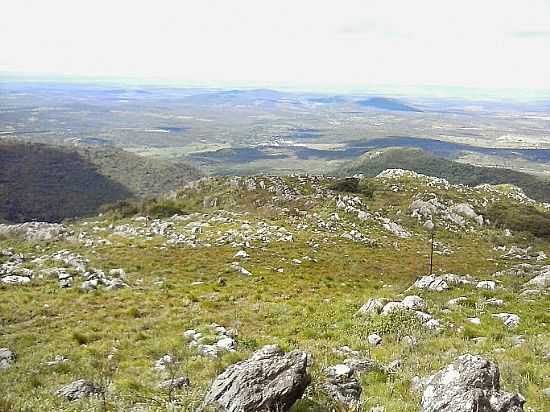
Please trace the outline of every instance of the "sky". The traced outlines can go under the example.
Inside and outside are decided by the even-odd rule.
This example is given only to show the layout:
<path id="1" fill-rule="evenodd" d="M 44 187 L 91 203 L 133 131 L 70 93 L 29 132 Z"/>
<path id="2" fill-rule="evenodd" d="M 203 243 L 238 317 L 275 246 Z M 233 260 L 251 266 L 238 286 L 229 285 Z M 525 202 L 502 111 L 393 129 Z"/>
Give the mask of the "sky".
<path id="1" fill-rule="evenodd" d="M 550 0 L 336 0 L 153 0 L 0 0 L 0 73 L 126 78 L 218 86 L 234 84 L 273 86 L 362 88 L 377 85 L 412 87 L 420 85 L 518 89 L 550 90 Z"/>

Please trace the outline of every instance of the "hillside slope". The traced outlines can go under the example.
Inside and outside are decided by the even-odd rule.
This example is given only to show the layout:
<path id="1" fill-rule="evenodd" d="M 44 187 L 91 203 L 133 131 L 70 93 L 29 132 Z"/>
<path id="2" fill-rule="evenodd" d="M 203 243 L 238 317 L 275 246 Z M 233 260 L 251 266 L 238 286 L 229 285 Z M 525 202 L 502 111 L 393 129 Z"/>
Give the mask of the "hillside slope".
<path id="1" fill-rule="evenodd" d="M 173 163 L 150 160 L 115 148 L 91 148 L 85 147 L 73 148 L 6 141 L 0 143 L 0 220 L 15 222 L 30 220 L 59 221 L 68 217 L 89 215 L 97 212 L 101 205 L 133 197 L 153 196 L 174 189 L 199 176 L 199 172 L 185 163 Z"/>
<path id="2" fill-rule="evenodd" d="M 544 393 L 550 385 L 550 313 L 547 308 L 550 289 L 550 233 L 530 233 L 508 226 L 524 215 L 523 210 L 533 209 L 532 229 L 550 222 L 550 211 L 542 204 L 490 186 L 475 188 L 451 185 L 443 180 L 395 170 L 375 178 L 341 179 L 313 176 L 274 177 L 268 176 L 204 178 L 157 202 L 179 210 L 177 214 L 146 220 L 142 214 L 110 213 L 57 225 L 46 224 L 0 225 L 0 328 L 0 343 L 7 368 L 0 373 L 0 411 L 176 411 L 219 410 L 200 407 L 212 386 L 264 400 L 274 386 L 257 377 L 275 367 L 247 369 L 249 381 L 223 385 L 211 384 L 218 375 L 266 345 L 279 345 L 285 352 L 298 351 L 310 354 L 302 363 L 311 379 L 306 381 L 307 391 L 298 391 L 292 412 L 369 411 L 378 406 L 389 412 L 441 411 L 421 407 L 422 381 L 464 354 L 478 354 L 499 366 L 495 379 L 468 379 L 466 390 L 482 381 L 497 389 L 522 395 L 527 401 L 524 409 L 499 409 L 549 411 L 550 401 Z M 70 401 L 56 391 L 83 378 L 106 391 L 105 395 Z M 424 225 L 429 221 L 435 222 L 433 277 L 424 276 L 429 272 L 430 236 Z M 278 394 L 294 381 L 284 368 L 272 373 L 279 376 Z M 330 381 L 330 370 L 343 371 L 339 380 Z M 509 211 L 497 224 L 492 212 Z M 461 385 L 453 385 L 445 391 L 454 395 Z"/>
<path id="3" fill-rule="evenodd" d="M 520 187 L 530 197 L 539 201 L 550 202 L 550 183 L 532 175 L 507 169 L 482 167 L 461 163 L 438 157 L 424 150 L 411 148 L 391 148 L 383 150 L 370 152 L 363 155 L 358 159 L 334 172 L 339 175 L 363 174 L 367 176 L 376 176 L 385 169 L 396 168 L 411 170 L 425 175 L 441 177 L 454 184 L 463 184 L 471 186 L 482 184 L 510 184 Z"/>

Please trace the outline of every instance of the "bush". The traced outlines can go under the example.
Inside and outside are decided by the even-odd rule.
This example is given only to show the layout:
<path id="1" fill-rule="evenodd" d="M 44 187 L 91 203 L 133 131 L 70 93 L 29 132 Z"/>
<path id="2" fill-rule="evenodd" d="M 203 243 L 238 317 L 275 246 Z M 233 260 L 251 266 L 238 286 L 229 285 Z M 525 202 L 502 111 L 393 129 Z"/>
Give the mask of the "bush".
<path id="1" fill-rule="evenodd" d="M 180 214 L 184 213 L 181 207 L 177 205 L 175 201 L 169 200 L 163 200 L 159 201 L 154 201 L 153 204 L 147 206 L 145 212 L 149 215 L 155 218 L 167 218 L 172 216 L 176 214 Z"/>
<path id="2" fill-rule="evenodd" d="M 375 187 L 371 181 L 367 179 L 363 179 L 348 177 L 349 178 L 340 179 L 335 182 L 329 187 L 331 190 L 348 193 L 361 194 L 370 199 L 374 198 Z"/>
<path id="3" fill-rule="evenodd" d="M 354 193 L 359 193 L 359 178 L 343 178 L 345 179 L 340 179 L 333 183 L 330 187 L 331 191 L 332 190 L 343 192 Z"/>
<path id="4" fill-rule="evenodd" d="M 103 213 L 112 213 L 116 214 L 122 218 L 130 217 L 135 215 L 140 211 L 135 201 L 123 200 L 112 204 L 108 204 L 101 207 L 100 210 Z"/>
<path id="5" fill-rule="evenodd" d="M 487 208 L 484 215 L 499 228 L 507 228 L 516 232 L 524 232 L 529 233 L 538 238 L 543 239 L 550 239 L 550 213 L 541 211 L 530 205 L 525 205 L 513 206 L 501 203 L 495 203 Z"/>
<path id="6" fill-rule="evenodd" d="M 148 215 L 155 218 L 167 218 L 177 214 L 181 214 L 185 213 L 183 206 L 176 201 L 165 199 L 147 199 L 142 201 L 134 200 L 126 200 L 117 202 L 103 207 L 102 210 L 105 213 L 110 213 L 121 218 L 126 218 L 134 216 L 138 214 L 144 215 Z"/>

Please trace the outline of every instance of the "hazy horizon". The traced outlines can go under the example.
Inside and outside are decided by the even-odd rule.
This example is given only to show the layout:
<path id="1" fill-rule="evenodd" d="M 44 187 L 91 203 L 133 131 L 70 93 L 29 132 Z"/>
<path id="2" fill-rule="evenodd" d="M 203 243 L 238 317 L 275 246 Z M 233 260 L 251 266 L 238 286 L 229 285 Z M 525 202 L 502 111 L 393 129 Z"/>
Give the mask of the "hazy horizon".
<path id="1" fill-rule="evenodd" d="M 345 0 L 337 3 L 304 1 L 296 4 L 287 0 L 271 3 L 243 0 L 229 3 L 215 0 L 178 2 L 92 2 L 59 0 L 54 5 L 31 0 L 16 1 L 8 0 L 1 7 L 6 17 L 0 29 L 0 78 L 39 79 L 102 82 L 120 82 L 198 87 L 269 88 L 332 93 L 361 93 L 373 91 L 400 94 L 429 94 L 464 97 L 545 98 L 550 97 L 550 57 L 545 53 L 550 36 L 550 0 L 534 0 L 527 7 L 520 1 L 425 1 L 420 4 L 397 0 L 363 2 L 355 0 Z"/>

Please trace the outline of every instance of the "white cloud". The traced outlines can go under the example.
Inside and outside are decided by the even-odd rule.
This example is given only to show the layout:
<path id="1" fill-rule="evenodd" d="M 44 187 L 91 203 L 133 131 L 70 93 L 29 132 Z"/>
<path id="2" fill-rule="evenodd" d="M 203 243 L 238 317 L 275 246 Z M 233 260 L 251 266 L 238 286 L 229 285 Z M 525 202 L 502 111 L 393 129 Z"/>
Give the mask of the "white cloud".
<path id="1" fill-rule="evenodd" d="M 340 0 L 336 1 L 292 0 L 157 0 L 153 1 L 125 0 L 54 0 L 50 1 L 4 0 L 0 3 L 0 71 L 99 76 L 117 76 L 164 79 L 186 82 L 275 84 L 365 86 L 376 84 L 416 85 L 420 84 L 550 89 L 550 54 L 548 50 L 548 34 L 550 26 L 550 3 L 546 0 L 461 0 L 384 0 Z"/>

